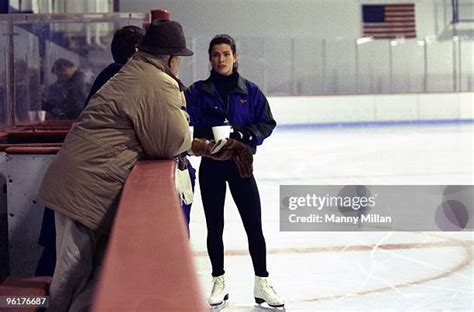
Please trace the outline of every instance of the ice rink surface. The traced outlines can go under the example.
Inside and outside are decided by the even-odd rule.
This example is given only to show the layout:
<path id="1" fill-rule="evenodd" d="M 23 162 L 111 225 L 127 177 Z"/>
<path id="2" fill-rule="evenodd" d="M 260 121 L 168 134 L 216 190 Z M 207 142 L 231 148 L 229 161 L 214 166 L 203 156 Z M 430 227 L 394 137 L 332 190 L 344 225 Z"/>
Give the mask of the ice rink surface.
<path id="1" fill-rule="evenodd" d="M 261 194 L 264 233 L 266 238 L 268 271 L 274 287 L 286 300 L 286 311 L 474 311 L 474 267 L 473 262 L 474 232 L 280 232 L 279 227 L 279 185 L 426 185 L 473 184 L 474 124 L 446 125 L 334 128 L 278 128 L 259 150 L 255 159 L 255 175 Z M 230 297 L 228 307 L 222 311 L 273 311 L 255 305 L 253 298 L 253 269 L 247 249 L 247 239 L 237 210 L 228 192 L 225 210 L 224 242 L 226 251 L 225 266 Z M 191 242 L 196 266 L 204 295 L 206 299 L 211 289 L 210 263 L 207 256 L 205 222 L 198 186 L 191 216 Z M 198 165 L 196 157 L 192 162 Z"/>

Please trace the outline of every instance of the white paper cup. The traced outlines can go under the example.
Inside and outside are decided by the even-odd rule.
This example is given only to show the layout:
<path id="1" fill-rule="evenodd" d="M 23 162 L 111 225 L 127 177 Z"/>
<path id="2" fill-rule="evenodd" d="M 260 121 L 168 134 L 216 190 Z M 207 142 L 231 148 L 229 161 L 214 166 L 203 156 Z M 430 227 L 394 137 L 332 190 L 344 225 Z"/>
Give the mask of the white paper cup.
<path id="1" fill-rule="evenodd" d="M 46 111 L 42 110 L 38 110 L 40 111 L 37 111 L 37 116 L 40 123 L 45 121 L 46 115 Z"/>
<path id="2" fill-rule="evenodd" d="M 229 138 L 231 130 L 231 126 L 229 125 L 225 125 L 221 126 L 218 126 L 212 127 L 213 134 L 214 138 L 216 141 Z"/>
<path id="3" fill-rule="evenodd" d="M 28 119 L 29 123 L 33 123 L 34 124 L 38 122 L 38 116 L 36 111 L 28 111 Z"/>

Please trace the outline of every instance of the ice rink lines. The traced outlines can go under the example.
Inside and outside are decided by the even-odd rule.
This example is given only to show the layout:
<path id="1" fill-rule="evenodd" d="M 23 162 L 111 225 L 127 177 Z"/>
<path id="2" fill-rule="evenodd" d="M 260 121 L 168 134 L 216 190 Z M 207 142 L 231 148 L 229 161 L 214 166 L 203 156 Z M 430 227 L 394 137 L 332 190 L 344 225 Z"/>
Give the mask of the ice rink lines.
<path id="1" fill-rule="evenodd" d="M 447 268 L 436 274 L 418 279 L 401 283 L 391 285 L 386 287 L 382 287 L 343 294 L 303 299 L 299 299 L 298 302 L 312 302 L 326 300 L 334 300 L 347 297 L 364 295 L 377 293 L 389 290 L 399 289 L 405 287 L 417 285 L 441 279 L 457 273 L 472 264 L 472 260 L 471 249 L 474 245 L 474 241 L 449 239 L 444 241 L 417 243 L 394 243 L 375 245 L 352 245 L 330 246 L 292 248 L 283 248 L 271 249 L 266 252 L 270 255 L 280 254 L 284 255 L 326 253 L 357 252 L 367 252 L 372 253 L 386 250 L 395 251 L 404 250 L 427 249 L 452 247 L 456 247 L 455 253 L 462 253 L 462 257 L 457 263 L 453 263 Z M 225 252 L 225 257 L 234 256 L 249 256 L 248 250 L 229 250 Z M 207 252 L 203 251 L 194 253 L 194 257 L 207 257 Z M 419 262 L 415 258 L 410 261 Z"/>
<path id="2" fill-rule="evenodd" d="M 279 185 L 474 185 L 474 125 L 434 127 L 401 127 L 309 130 L 305 131 L 277 131 L 259 150 L 255 159 L 255 173 L 262 201 L 262 219 L 267 246 L 267 260 L 270 277 L 276 290 L 285 298 L 287 311 L 296 312 L 331 311 L 474 311 L 474 232 L 281 232 L 279 224 Z M 265 312 L 253 302 L 253 275 L 252 264 L 247 249 L 247 239 L 236 208 L 229 193 L 226 199 L 224 241 L 226 251 L 225 264 L 230 294 L 229 306 L 223 312 Z M 191 240 L 197 270 L 205 298 L 210 292 L 211 271 L 206 249 L 206 228 L 198 184 L 191 219 Z M 194 158 L 192 162 L 198 168 L 198 159 Z"/>

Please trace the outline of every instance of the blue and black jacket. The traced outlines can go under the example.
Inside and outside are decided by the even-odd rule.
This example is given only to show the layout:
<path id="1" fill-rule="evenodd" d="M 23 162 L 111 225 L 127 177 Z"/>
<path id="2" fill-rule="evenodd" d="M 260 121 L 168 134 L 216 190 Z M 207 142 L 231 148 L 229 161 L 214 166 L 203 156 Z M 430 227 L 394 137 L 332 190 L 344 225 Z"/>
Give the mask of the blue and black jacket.
<path id="1" fill-rule="evenodd" d="M 200 138 L 213 139 L 212 127 L 222 125 L 227 118 L 233 129 L 238 131 L 242 130 L 250 132 L 251 140 L 247 143 L 255 154 L 257 146 L 262 144 L 264 139 L 268 137 L 276 126 L 276 122 L 273 118 L 267 99 L 259 88 L 252 82 L 239 75 L 235 86 L 229 93 L 225 102 L 217 90 L 211 78 L 196 82 L 185 91 L 187 110 L 190 116 L 191 125 L 194 126 L 194 138 Z"/>

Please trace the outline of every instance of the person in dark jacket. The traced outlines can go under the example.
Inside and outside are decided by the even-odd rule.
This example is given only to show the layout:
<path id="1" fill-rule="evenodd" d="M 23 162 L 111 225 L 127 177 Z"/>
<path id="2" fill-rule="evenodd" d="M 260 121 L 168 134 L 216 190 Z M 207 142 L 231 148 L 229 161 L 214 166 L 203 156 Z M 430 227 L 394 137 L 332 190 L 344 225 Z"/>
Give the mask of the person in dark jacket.
<path id="1" fill-rule="evenodd" d="M 138 45 L 142 42 L 145 32 L 142 28 L 132 25 L 128 25 L 117 30 L 114 34 L 111 45 L 111 51 L 114 62 L 108 65 L 96 78 L 89 92 L 86 102 L 87 104 L 91 97 L 111 78 L 117 73 L 118 73 L 123 66 L 132 56 L 137 50 Z"/>
<path id="2" fill-rule="evenodd" d="M 230 123 L 234 131 L 230 137 L 243 143 L 255 154 L 257 148 L 272 132 L 276 125 L 266 98 L 260 89 L 252 82 L 241 76 L 238 71 L 236 48 L 233 38 L 226 34 L 218 35 L 211 40 L 208 52 L 212 70 L 210 76 L 207 80 L 196 82 L 185 92 L 188 112 L 193 126 L 195 138 L 213 139 L 212 127 Z M 254 296 L 257 303 L 267 302 L 270 306 L 277 307 L 284 306 L 284 301 L 269 284 L 266 263 L 266 245 L 262 230 L 260 196 L 254 176 L 241 177 L 239 159 L 235 158 L 225 161 L 218 161 L 202 158 L 199 170 L 199 180 L 208 233 L 207 240 L 207 247 L 212 266 L 213 286 L 211 294 L 208 300 L 211 306 L 217 306 L 225 303 L 229 296 L 225 283 L 223 235 L 224 221 L 224 208 L 226 188 L 226 181 L 229 185 L 230 191 L 239 211 L 248 237 L 249 247 L 255 274 Z"/>
<path id="3" fill-rule="evenodd" d="M 92 79 L 82 71 L 72 62 L 64 58 L 60 58 L 55 61 L 51 71 L 57 76 L 57 81 L 50 85 L 47 91 L 46 97 L 43 99 L 42 106 L 44 110 L 48 112 L 49 118 L 73 120 L 77 118 L 82 110 L 85 104 L 88 92 L 92 83 Z"/>

